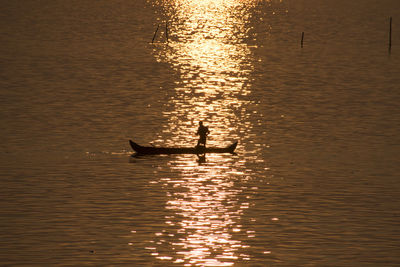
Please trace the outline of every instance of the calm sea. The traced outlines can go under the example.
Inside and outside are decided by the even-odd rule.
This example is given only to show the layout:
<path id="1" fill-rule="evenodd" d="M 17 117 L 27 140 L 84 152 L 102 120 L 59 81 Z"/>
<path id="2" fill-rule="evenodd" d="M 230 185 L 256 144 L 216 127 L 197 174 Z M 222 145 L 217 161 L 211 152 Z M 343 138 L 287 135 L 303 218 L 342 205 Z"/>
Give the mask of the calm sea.
<path id="1" fill-rule="evenodd" d="M 6 266 L 290 266 L 400 266 L 400 230 L 400 2 L 396 0 L 270 0 L 116 0 L 108 1 L 68 0 L 27 0 L 23 1 L 2 1 L 0 32 L 0 120 L 0 264 Z M 189 155 L 131 157 L 129 138 L 142 145 L 167 146 L 194 146 L 197 141 L 196 130 L 200 120 L 211 130 L 207 145 L 223 147 L 238 139 L 237 154 L 207 154 L 205 160 Z M 393 18 L 391 55 L 389 48 L 389 17 Z M 303 48 L 300 40 L 304 31 Z"/>

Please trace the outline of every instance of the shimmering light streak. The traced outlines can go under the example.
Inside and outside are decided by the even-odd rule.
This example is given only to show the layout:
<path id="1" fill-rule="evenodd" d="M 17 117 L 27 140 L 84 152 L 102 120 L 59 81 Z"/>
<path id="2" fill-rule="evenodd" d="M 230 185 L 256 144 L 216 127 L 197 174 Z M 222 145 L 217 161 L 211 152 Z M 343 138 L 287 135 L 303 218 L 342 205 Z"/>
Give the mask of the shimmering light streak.
<path id="1" fill-rule="evenodd" d="M 169 141 L 173 144 L 187 145 L 195 143 L 194 128 L 199 120 L 212 123 L 212 132 L 210 144 L 225 145 L 228 138 L 237 140 L 243 132 L 248 130 L 249 125 L 243 125 L 243 119 L 246 115 L 245 107 L 248 103 L 242 97 L 250 93 L 248 77 L 253 68 L 251 57 L 251 49 L 244 41 L 248 36 L 247 20 L 254 1 L 224 0 L 217 1 L 203 0 L 192 1 L 186 0 L 176 0 L 159 3 L 165 8 L 170 21 L 170 42 L 163 47 L 155 46 L 154 52 L 159 62 L 168 62 L 180 76 L 175 89 L 176 93 L 170 101 L 171 108 L 167 109 L 163 114 L 169 118 L 169 123 L 160 137 L 159 141 L 164 143 Z M 173 131 L 180 134 L 174 136 Z"/>
<path id="2" fill-rule="evenodd" d="M 211 133 L 207 144 L 211 146 L 225 146 L 231 139 L 239 140 L 253 125 L 246 123 L 248 101 L 243 97 L 250 93 L 248 76 L 252 70 L 251 49 L 244 40 L 248 37 L 248 30 L 246 26 L 252 1 L 228 0 L 175 0 L 158 3 L 165 8 L 170 26 L 170 39 L 168 44 L 154 46 L 154 54 L 159 61 L 168 63 L 180 77 L 164 114 L 168 119 L 168 124 L 160 135 L 160 142 L 176 145 L 196 145 L 195 130 L 200 119 L 210 126 Z M 243 168 L 244 161 L 236 161 L 230 156 L 209 154 L 205 164 L 199 164 L 189 155 L 175 156 L 170 163 L 170 168 L 178 177 L 167 176 L 162 181 L 167 192 L 166 209 L 171 212 L 165 219 L 166 231 L 155 238 L 160 244 L 158 258 L 163 260 L 171 258 L 173 262 L 187 265 L 214 266 L 232 266 L 237 259 L 248 260 L 248 255 L 240 253 L 240 249 L 247 246 L 233 236 L 242 231 L 240 221 L 243 211 L 249 207 L 249 203 L 241 203 L 238 196 L 242 189 L 234 185 L 236 181 L 242 179 L 245 175 Z M 171 239 L 165 239 L 168 231 Z M 171 249 L 166 251 L 165 246 Z"/>

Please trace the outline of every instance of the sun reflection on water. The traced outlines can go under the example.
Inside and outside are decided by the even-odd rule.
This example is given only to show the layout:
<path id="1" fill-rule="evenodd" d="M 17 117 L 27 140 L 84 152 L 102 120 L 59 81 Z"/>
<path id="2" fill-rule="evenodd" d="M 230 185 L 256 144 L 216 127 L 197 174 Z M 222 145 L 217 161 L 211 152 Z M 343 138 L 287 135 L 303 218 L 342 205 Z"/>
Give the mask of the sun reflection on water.
<path id="1" fill-rule="evenodd" d="M 163 114 L 169 118 L 169 124 L 159 137 L 159 141 L 165 143 L 166 138 L 172 144 L 194 144 L 197 137 L 193 134 L 193 129 L 199 120 L 203 120 L 212 124 L 211 144 L 222 145 L 227 142 L 227 138 L 236 139 L 240 138 L 240 131 L 245 131 L 245 126 L 241 124 L 245 112 L 244 108 L 247 104 L 244 96 L 250 93 L 248 76 L 253 69 L 251 48 L 243 41 L 248 35 L 246 24 L 249 14 L 249 10 L 252 6 L 250 1 L 214 1 L 202 0 L 195 1 L 177 0 L 163 3 L 170 21 L 170 42 L 163 47 L 155 46 L 154 53 L 159 61 L 169 63 L 179 75 L 179 79 L 176 81 L 175 94 L 170 101 L 170 109 Z M 181 140 L 185 135 L 185 143 Z M 179 135 L 173 133 L 178 131 Z"/>
<path id="2" fill-rule="evenodd" d="M 235 185 L 239 179 L 243 179 L 245 173 L 240 170 L 240 164 L 236 167 L 236 160 L 222 155 L 210 155 L 211 159 L 205 164 L 198 165 L 191 156 L 183 156 L 170 163 L 171 170 L 181 172 L 181 177 L 166 177 L 161 180 L 167 190 L 169 199 L 166 204 L 166 209 L 171 211 L 165 222 L 166 226 L 162 232 L 156 234 L 154 243 L 159 245 L 154 248 L 154 255 L 161 259 L 171 256 L 175 263 L 184 263 L 188 265 L 215 266 L 226 266 L 233 265 L 238 258 L 249 258 L 238 250 L 246 245 L 234 238 L 235 233 L 242 231 L 240 221 L 241 216 L 248 207 L 247 203 L 239 202 L 238 195 L 243 190 Z M 166 251 L 161 247 L 170 241 L 171 251 Z"/>
<path id="3" fill-rule="evenodd" d="M 249 93 L 249 75 L 253 69 L 251 48 L 244 41 L 248 36 L 248 29 L 246 25 L 249 15 L 249 10 L 252 6 L 251 1 L 228 0 L 176 0 L 159 3 L 166 11 L 170 27 L 169 31 L 170 39 L 166 45 L 155 45 L 153 51 L 158 61 L 168 63 L 178 75 L 174 92 L 163 115 L 168 118 L 168 124 L 159 136 L 159 143 L 174 145 L 195 145 L 197 137 L 195 133 L 198 121 L 203 120 L 210 128 L 211 132 L 207 146 L 224 146 L 231 141 L 246 139 L 253 125 L 246 120 L 248 113 L 246 108 L 251 102 L 244 97 Z M 169 163 L 170 173 L 178 173 L 178 176 L 168 175 L 159 181 L 165 186 L 168 198 L 165 208 L 171 212 L 165 219 L 165 227 L 163 231 L 156 234 L 153 241 L 154 246 L 150 247 L 151 254 L 162 260 L 168 260 L 186 265 L 217 266 L 231 266 L 238 260 L 247 261 L 250 257 L 239 250 L 248 246 L 234 236 L 243 230 L 239 219 L 249 205 L 238 200 L 243 188 L 235 183 L 247 180 L 245 162 L 230 155 L 207 154 L 206 162 L 196 162 L 192 155 L 178 155 L 173 157 Z"/>

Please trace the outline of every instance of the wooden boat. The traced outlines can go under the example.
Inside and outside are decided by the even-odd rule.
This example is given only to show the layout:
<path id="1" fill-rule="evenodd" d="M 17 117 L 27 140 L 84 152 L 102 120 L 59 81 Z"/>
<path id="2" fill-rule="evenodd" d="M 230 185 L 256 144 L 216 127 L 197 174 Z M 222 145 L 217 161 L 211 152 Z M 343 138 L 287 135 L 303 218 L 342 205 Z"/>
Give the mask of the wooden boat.
<path id="1" fill-rule="evenodd" d="M 143 154 L 143 155 L 147 154 L 151 155 L 162 154 L 194 154 L 217 153 L 229 153 L 233 154 L 238 142 L 237 141 L 232 144 L 228 146 L 223 148 L 209 147 L 201 147 L 203 146 L 197 147 L 150 147 L 142 146 L 130 140 L 128 140 L 133 150 L 139 154 Z"/>

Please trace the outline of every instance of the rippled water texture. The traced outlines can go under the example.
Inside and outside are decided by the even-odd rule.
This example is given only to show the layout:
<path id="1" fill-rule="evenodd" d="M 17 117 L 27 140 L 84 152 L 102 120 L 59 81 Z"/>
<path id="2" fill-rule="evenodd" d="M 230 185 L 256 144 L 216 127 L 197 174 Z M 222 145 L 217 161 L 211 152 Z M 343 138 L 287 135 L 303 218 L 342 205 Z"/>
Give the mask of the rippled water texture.
<path id="1" fill-rule="evenodd" d="M 243 0 L 49 1 L 30 0 L 3 3 L 0 54 L 1 79 L 0 232 L 0 263 L 4 265 L 45 265 L 220 266 L 396 266 L 400 264 L 399 161 L 400 10 L 398 1 Z M 197 142 L 196 132 L 199 120 L 210 128 L 207 146 L 223 147 L 238 140 L 237 154 L 180 155 L 131 157 L 129 138 L 142 145 L 167 146 L 194 146 Z M 390 15 L 393 19 L 392 50 L 388 51 Z M 300 44 L 303 31 L 304 37 L 303 48 Z"/>

